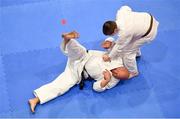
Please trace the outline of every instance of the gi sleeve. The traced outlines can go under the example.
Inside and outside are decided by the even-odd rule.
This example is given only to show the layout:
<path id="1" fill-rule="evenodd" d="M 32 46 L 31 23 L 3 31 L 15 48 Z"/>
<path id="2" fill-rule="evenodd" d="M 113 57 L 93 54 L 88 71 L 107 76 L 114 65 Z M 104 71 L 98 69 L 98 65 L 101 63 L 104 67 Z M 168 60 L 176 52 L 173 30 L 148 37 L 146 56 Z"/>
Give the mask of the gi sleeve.
<path id="1" fill-rule="evenodd" d="M 107 41 L 114 42 L 114 38 L 113 37 L 109 37 L 104 40 Z"/>
<path id="2" fill-rule="evenodd" d="M 107 87 L 103 87 L 102 89 L 101 84 L 101 80 L 97 81 L 93 84 L 93 89 L 98 92 L 102 92 L 107 89 L 105 88 Z"/>
<path id="3" fill-rule="evenodd" d="M 113 47 L 110 53 L 109 52 L 109 56 L 112 60 L 115 56 L 116 57 L 117 54 L 123 51 L 122 50 L 122 49 L 127 46 L 132 39 L 132 35 L 124 33 L 119 34 L 122 35 L 120 37 L 122 38 L 118 38 L 115 45 Z M 125 32 L 124 30 L 123 32 Z"/>
<path id="4" fill-rule="evenodd" d="M 115 78 L 114 78 L 112 75 L 111 80 L 106 86 L 105 85 L 106 89 L 110 89 L 114 87 L 118 84 L 120 80 Z"/>
<path id="5" fill-rule="evenodd" d="M 106 89 L 110 89 L 116 86 L 120 80 L 117 79 L 112 76 L 110 81 L 106 86 L 102 88 L 101 86 L 101 82 L 103 79 L 95 82 L 93 85 L 93 89 L 98 92 L 102 92 L 106 90 Z"/>

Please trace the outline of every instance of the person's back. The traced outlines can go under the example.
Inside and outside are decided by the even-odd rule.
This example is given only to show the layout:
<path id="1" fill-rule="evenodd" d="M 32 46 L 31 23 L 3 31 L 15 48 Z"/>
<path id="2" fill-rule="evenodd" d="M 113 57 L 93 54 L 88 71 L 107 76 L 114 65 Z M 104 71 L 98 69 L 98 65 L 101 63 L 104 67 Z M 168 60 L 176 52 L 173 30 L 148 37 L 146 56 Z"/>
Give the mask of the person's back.
<path id="1" fill-rule="evenodd" d="M 159 23 L 151 14 L 144 12 L 134 12 L 130 7 L 126 6 L 122 6 L 118 11 L 116 16 L 116 20 L 114 21 L 106 21 L 103 26 L 103 33 L 108 36 L 118 35 L 119 37 L 116 39 L 115 44 L 112 48 L 112 50 L 107 54 L 103 55 L 103 60 L 106 61 L 106 62 L 116 58 L 117 56 L 122 57 L 124 65 L 129 70 L 133 77 L 134 76 L 138 75 L 138 71 L 136 61 L 136 56 L 140 56 L 141 52 L 140 53 L 140 48 L 143 44 L 151 42 L 155 37 L 156 36 Z"/>
<path id="2" fill-rule="evenodd" d="M 150 24 L 150 20 L 151 18 L 149 13 L 143 12 L 136 12 L 132 11 L 132 9 L 131 8 L 127 6 L 124 6 L 120 8 L 117 13 L 116 17 L 116 21 L 115 21 L 117 25 L 117 27 L 119 30 L 118 36 L 121 37 L 123 35 L 132 35 L 132 39 L 138 39 L 142 37 L 147 31 L 148 27 L 149 29 Z"/>

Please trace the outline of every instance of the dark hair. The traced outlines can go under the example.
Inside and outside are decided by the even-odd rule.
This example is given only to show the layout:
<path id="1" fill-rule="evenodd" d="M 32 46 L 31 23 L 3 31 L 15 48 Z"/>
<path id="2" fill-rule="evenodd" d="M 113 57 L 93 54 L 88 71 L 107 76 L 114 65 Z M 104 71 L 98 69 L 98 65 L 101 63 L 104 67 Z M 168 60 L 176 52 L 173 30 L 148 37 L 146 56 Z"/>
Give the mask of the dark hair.
<path id="1" fill-rule="evenodd" d="M 117 27 L 117 25 L 115 21 L 106 21 L 103 26 L 103 33 L 106 35 L 111 35 L 115 32 L 114 31 Z"/>

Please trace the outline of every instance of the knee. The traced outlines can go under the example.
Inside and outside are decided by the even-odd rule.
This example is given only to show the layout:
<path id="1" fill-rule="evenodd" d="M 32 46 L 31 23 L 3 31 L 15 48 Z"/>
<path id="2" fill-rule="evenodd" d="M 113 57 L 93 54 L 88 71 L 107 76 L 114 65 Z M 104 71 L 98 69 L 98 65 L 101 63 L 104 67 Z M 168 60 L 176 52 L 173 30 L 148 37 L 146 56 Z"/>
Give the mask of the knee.
<path id="1" fill-rule="evenodd" d="M 96 83 L 94 83 L 93 86 L 93 90 L 96 92 L 102 92 L 106 90 L 105 87 L 103 89 L 101 86 Z"/>

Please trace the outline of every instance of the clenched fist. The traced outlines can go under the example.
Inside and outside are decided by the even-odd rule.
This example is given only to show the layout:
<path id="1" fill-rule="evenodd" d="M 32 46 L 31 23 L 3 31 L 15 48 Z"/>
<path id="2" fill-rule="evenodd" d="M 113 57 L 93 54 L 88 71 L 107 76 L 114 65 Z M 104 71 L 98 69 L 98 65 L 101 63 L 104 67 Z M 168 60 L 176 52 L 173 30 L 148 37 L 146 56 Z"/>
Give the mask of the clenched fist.
<path id="1" fill-rule="evenodd" d="M 111 74 L 106 68 L 106 71 L 103 71 L 104 79 L 108 81 L 111 79 Z"/>
<path id="2" fill-rule="evenodd" d="M 109 61 L 110 63 L 111 59 L 107 54 L 104 54 L 103 57 L 102 57 L 105 62 L 108 62 Z"/>
<path id="3" fill-rule="evenodd" d="M 109 49 L 112 45 L 112 42 L 110 41 L 104 41 L 101 46 L 105 49 Z"/>

